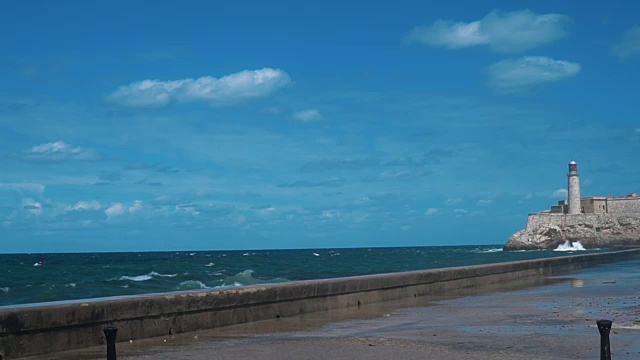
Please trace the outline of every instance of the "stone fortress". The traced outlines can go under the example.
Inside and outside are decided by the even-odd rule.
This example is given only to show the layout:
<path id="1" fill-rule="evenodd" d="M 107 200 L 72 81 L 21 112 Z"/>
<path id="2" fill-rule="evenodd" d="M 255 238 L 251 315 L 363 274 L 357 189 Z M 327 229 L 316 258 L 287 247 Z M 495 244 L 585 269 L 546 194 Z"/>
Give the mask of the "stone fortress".
<path id="1" fill-rule="evenodd" d="M 640 196 L 635 192 L 623 197 L 588 197 L 582 198 L 580 194 L 580 175 L 578 171 L 578 164 L 573 160 L 569 163 L 568 182 L 568 198 L 559 202 L 549 210 L 537 213 L 529 214 L 526 228 L 513 234 L 503 249 L 515 250 L 554 249 L 567 241 L 572 242 L 579 241 L 586 248 L 615 248 L 633 246 L 640 246 Z"/>

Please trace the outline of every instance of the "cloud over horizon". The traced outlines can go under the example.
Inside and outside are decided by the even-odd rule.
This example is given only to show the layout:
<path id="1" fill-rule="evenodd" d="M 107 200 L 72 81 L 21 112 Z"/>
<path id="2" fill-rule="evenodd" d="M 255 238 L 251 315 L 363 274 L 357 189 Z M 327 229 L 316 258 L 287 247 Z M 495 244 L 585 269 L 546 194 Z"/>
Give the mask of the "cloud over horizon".
<path id="1" fill-rule="evenodd" d="M 575 76 L 581 71 L 581 64 L 560 60 L 555 60 L 548 57 L 540 56 L 526 56 L 518 59 L 507 59 L 490 65 L 487 70 L 488 78 L 488 83 L 497 93 L 514 93 L 523 92 L 537 86 Z"/>
<path id="2" fill-rule="evenodd" d="M 94 150 L 83 148 L 79 146 L 73 146 L 62 141 L 57 141 L 34 146 L 29 150 L 24 152 L 24 158 L 28 160 L 43 161 L 54 161 L 52 162 L 71 160 L 94 160 L 98 158 L 97 154 Z"/>
<path id="3" fill-rule="evenodd" d="M 320 113 L 317 109 L 309 109 L 301 111 L 300 111 L 293 114 L 293 118 L 303 123 L 306 123 L 321 119 L 322 117 Z"/>
<path id="4" fill-rule="evenodd" d="M 494 10 L 480 20 L 468 22 L 445 20 L 438 20 L 430 25 L 415 27 L 405 38 L 406 42 L 415 42 L 434 47 L 444 47 L 448 49 L 459 49 L 477 46 L 487 46 L 495 51 L 503 53 L 517 53 L 548 44 L 567 36 L 569 32 L 568 28 L 572 20 L 566 15 L 553 13 L 547 14 L 537 14 L 529 10 L 523 10 L 504 13 L 498 10 Z"/>
<path id="5" fill-rule="evenodd" d="M 152 80 L 145 80 L 121 86 L 108 96 L 108 101 L 127 107 L 161 107 L 166 106 L 173 102 L 184 102 L 203 101 L 212 106 L 228 105 L 245 100 L 266 96 L 291 82 L 291 79 L 287 73 L 279 69 L 265 68 L 257 70 L 246 70 L 217 78 L 206 76 L 195 79 L 190 78 L 170 81 Z"/>
<path id="6" fill-rule="evenodd" d="M 612 46 L 611 50 L 611 54 L 618 57 L 622 59 L 626 59 L 635 56 L 640 57 L 640 26 L 637 25 L 632 27 L 625 31 L 620 39 Z"/>

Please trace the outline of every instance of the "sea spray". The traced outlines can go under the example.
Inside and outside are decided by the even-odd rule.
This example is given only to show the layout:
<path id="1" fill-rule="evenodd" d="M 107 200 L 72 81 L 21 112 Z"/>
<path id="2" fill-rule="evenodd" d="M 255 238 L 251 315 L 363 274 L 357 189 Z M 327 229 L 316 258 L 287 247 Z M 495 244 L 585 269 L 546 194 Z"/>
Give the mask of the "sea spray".
<path id="1" fill-rule="evenodd" d="M 586 250 L 580 242 L 580 241 L 573 242 L 565 241 L 565 243 L 558 246 L 554 251 L 565 252 L 581 251 L 585 251 Z"/>

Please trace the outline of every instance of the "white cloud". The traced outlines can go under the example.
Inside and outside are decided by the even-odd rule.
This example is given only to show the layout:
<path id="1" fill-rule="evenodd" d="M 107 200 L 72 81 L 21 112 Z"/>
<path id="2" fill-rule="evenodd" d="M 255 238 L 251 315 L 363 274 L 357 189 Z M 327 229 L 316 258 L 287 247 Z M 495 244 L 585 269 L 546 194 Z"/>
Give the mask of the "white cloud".
<path id="1" fill-rule="evenodd" d="M 81 160 L 92 160 L 97 159 L 97 155 L 95 151 L 90 149 L 86 149 L 78 146 L 73 146 L 62 141 L 57 141 L 34 146 L 30 150 L 25 152 L 25 158 L 32 160 L 47 161 Z"/>
<path id="2" fill-rule="evenodd" d="M 568 30 L 571 20 L 568 16 L 561 14 L 537 14 L 529 10 L 524 10 L 505 13 L 495 10 L 479 20 L 468 22 L 455 22 L 447 20 L 439 20 L 430 25 L 417 27 L 406 36 L 406 41 L 417 42 L 430 46 L 443 47 L 450 49 L 457 49 L 485 45 L 498 52 L 509 53 L 520 52 L 550 43 L 568 35 Z"/>
<path id="3" fill-rule="evenodd" d="M 640 26 L 637 25 L 632 27 L 624 32 L 622 37 L 612 46 L 611 50 L 611 54 L 620 58 L 624 59 L 636 56 L 640 56 Z"/>
<path id="4" fill-rule="evenodd" d="M 339 215 L 338 211 L 334 210 L 324 210 L 323 212 L 322 210 L 321 217 L 324 218 L 333 218 L 339 216 Z"/>
<path id="5" fill-rule="evenodd" d="M 317 109 L 307 109 L 309 110 L 305 110 L 297 112 L 292 115 L 294 119 L 304 123 L 310 122 L 321 119 L 322 117 L 320 113 Z"/>
<path id="6" fill-rule="evenodd" d="M 437 208 L 430 208 L 425 211 L 425 215 L 427 215 L 429 216 L 438 214 L 441 211 Z"/>
<path id="7" fill-rule="evenodd" d="M 512 93 L 525 91 L 531 88 L 542 84 L 556 81 L 577 75 L 581 69 L 580 64 L 559 60 L 555 60 L 547 57 L 539 56 L 529 56 L 516 59 L 509 59 L 490 65 L 488 69 L 488 84 L 500 93 Z"/>
<path id="8" fill-rule="evenodd" d="M 80 211 L 86 211 L 91 210 L 96 211 L 101 209 L 101 204 L 97 201 L 93 200 L 95 201 L 79 201 L 74 205 L 69 208 L 69 210 Z"/>
<path id="9" fill-rule="evenodd" d="M 127 214 L 133 214 L 141 212 L 144 208 L 143 202 L 139 200 L 135 200 L 131 206 L 128 206 L 124 204 L 119 202 L 111 204 L 108 208 L 104 211 L 108 218 L 112 218 Z"/>
<path id="10" fill-rule="evenodd" d="M 445 202 L 446 205 L 451 205 L 460 203 L 464 200 L 462 198 L 458 197 L 454 197 L 452 198 L 448 198 Z"/>
<path id="11" fill-rule="evenodd" d="M 528 193 L 521 199 L 516 202 L 520 204 L 526 201 L 529 201 L 533 199 L 534 197 L 535 196 L 531 193 Z"/>
<path id="12" fill-rule="evenodd" d="M 270 94 L 279 88 L 292 82 L 290 78 L 283 70 L 268 68 L 256 70 L 246 70 L 217 78 L 207 76 L 194 79 L 189 78 L 180 80 L 167 81 L 155 80 L 145 80 L 118 87 L 108 98 L 111 102 L 130 107 L 161 107 L 175 101 L 179 102 L 202 101 L 206 102 L 213 106 L 229 104 L 253 98 L 265 96 Z"/>
<path id="13" fill-rule="evenodd" d="M 562 188 L 554 191 L 551 195 L 551 197 L 556 198 L 561 198 L 566 199 L 568 195 L 568 190 L 563 188 Z"/>
<path id="14" fill-rule="evenodd" d="M 266 207 L 268 208 L 257 209 L 256 212 L 257 213 L 262 216 L 268 216 L 275 212 L 276 210 L 275 208 L 271 207 Z"/>
<path id="15" fill-rule="evenodd" d="M 193 204 L 188 203 L 186 204 L 179 204 L 175 205 L 175 209 L 174 207 L 176 213 L 184 213 L 196 216 L 200 215 L 200 213 Z"/>
<path id="16" fill-rule="evenodd" d="M 138 200 L 135 200 L 133 205 L 129 207 L 128 211 L 133 214 L 133 213 L 141 211 L 143 207 L 142 201 Z"/>
<path id="17" fill-rule="evenodd" d="M 476 205 L 481 206 L 487 206 L 493 203 L 495 201 L 491 199 L 482 199 L 477 201 Z"/>
<path id="18" fill-rule="evenodd" d="M 124 214 L 126 211 L 126 207 L 121 203 L 115 203 L 105 210 L 105 214 L 110 218 Z"/>
<path id="19" fill-rule="evenodd" d="M 24 210 L 26 210 L 29 214 L 34 215 L 40 215 L 44 212 L 43 207 L 41 203 L 36 201 L 30 198 L 26 198 L 22 200 L 22 205 Z"/>

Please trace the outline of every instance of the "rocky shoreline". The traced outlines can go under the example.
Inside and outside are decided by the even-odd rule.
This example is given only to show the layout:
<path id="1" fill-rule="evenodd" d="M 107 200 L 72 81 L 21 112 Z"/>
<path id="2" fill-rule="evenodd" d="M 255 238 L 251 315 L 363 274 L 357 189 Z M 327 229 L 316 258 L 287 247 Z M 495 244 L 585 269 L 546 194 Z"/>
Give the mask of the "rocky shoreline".
<path id="1" fill-rule="evenodd" d="M 571 214 L 538 213 L 529 215 L 526 228 L 513 234 L 505 246 L 503 250 L 552 250 L 568 241 L 572 242 L 579 241 L 586 249 L 605 248 L 640 247 L 640 215 L 636 214 L 625 215 L 613 214 Z"/>

